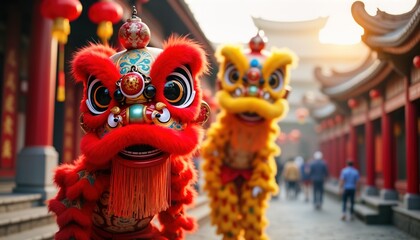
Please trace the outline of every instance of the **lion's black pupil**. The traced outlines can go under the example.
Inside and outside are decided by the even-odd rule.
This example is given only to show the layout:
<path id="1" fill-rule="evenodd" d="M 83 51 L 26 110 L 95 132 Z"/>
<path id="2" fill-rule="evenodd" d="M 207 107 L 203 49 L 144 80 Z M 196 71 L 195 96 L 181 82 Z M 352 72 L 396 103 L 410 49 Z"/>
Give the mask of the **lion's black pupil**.
<path id="1" fill-rule="evenodd" d="M 181 90 L 178 85 L 173 82 L 168 82 L 165 84 L 164 93 L 165 97 L 169 100 L 176 100 L 179 96 L 181 94 Z"/>
<path id="2" fill-rule="evenodd" d="M 96 101 L 101 105 L 103 105 L 105 106 L 109 104 L 111 100 L 111 98 L 109 94 L 109 90 L 108 89 L 104 87 L 100 87 L 97 91 L 96 97 Z"/>
<path id="3" fill-rule="evenodd" d="M 276 85 L 277 81 L 276 82 L 276 77 L 272 76 L 270 78 L 269 84 L 272 86 Z"/>
<path id="4" fill-rule="evenodd" d="M 239 77 L 238 71 L 237 73 L 236 71 L 232 73 L 232 80 L 236 81 L 240 78 Z"/>

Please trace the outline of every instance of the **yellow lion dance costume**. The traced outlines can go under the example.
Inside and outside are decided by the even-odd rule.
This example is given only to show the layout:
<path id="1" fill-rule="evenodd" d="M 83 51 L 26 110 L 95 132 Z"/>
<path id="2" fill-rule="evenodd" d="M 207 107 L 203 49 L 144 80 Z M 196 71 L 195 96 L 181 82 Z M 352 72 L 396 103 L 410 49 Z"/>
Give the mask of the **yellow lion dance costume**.
<path id="1" fill-rule="evenodd" d="M 230 45 L 222 47 L 218 55 L 220 66 L 218 77 L 220 89 L 216 96 L 221 109 L 216 121 L 207 132 L 207 138 L 201 147 L 204 160 L 203 168 L 205 175 L 205 189 L 208 193 L 210 200 L 212 224 L 217 226 L 217 234 L 223 234 L 223 239 L 239 239 L 254 240 L 269 239 L 264 230 L 268 223 L 265 213 L 270 195 L 278 190 L 275 181 L 276 168 L 274 156 L 281 153 L 274 141 L 280 132 L 277 122 L 288 112 L 288 103 L 286 99 L 289 92 L 289 81 L 290 69 L 296 58 L 293 53 L 285 49 L 275 49 L 271 53 L 264 50 L 265 44 L 261 36 L 257 35 L 251 39 L 249 45 L 250 49 L 244 50 L 240 46 Z"/>

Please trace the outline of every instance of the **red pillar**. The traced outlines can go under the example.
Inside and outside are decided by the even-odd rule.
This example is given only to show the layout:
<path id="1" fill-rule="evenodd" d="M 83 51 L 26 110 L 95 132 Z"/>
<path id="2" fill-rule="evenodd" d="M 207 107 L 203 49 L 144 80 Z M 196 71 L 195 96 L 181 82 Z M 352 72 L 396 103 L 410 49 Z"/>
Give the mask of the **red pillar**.
<path id="1" fill-rule="evenodd" d="M 382 166 L 383 164 L 383 188 L 381 191 L 381 197 L 384 199 L 398 200 L 398 194 L 395 190 L 395 176 L 394 171 L 395 167 L 394 160 L 395 162 L 393 140 L 392 131 L 392 127 L 390 115 L 386 113 L 385 108 L 385 98 L 382 103 L 381 129 L 382 133 L 383 144 L 382 149 L 383 161 Z"/>
<path id="2" fill-rule="evenodd" d="M 29 76 L 27 105 L 26 112 L 26 123 L 25 146 L 51 146 L 53 142 L 53 135 L 55 92 L 55 81 L 57 50 L 57 46 L 56 41 L 52 39 L 51 32 L 52 21 L 41 16 L 40 3 L 42 1 L 38 0 L 34 2 L 34 15 L 32 25 L 31 44 Z"/>
<path id="3" fill-rule="evenodd" d="M 384 186 L 382 186 L 386 189 L 393 189 L 393 182 L 392 163 L 391 156 L 392 152 L 391 135 L 391 130 L 390 117 L 384 110 L 382 114 L 381 124 L 383 147 L 382 152 L 383 150 L 383 174 Z"/>
<path id="4" fill-rule="evenodd" d="M 334 162 L 332 160 L 332 150 L 333 148 L 331 139 L 329 139 L 327 140 L 326 153 L 326 158 L 328 163 L 329 161 L 329 169 L 330 177 L 333 177 L 333 170 Z"/>
<path id="5" fill-rule="evenodd" d="M 409 82 L 406 78 L 406 87 L 405 96 L 406 100 L 405 109 L 406 142 L 406 158 L 407 184 L 407 194 L 419 194 L 419 167 L 418 156 L 419 152 L 418 145 L 417 112 L 416 105 L 410 101 L 409 96 Z"/>
<path id="6" fill-rule="evenodd" d="M 350 142 L 350 156 L 349 156 L 354 162 L 354 164 L 355 168 L 359 168 L 358 163 L 359 163 L 358 154 L 357 137 L 356 128 L 353 124 L 352 126 L 350 126 L 349 138 Z"/>
<path id="7" fill-rule="evenodd" d="M 51 34 L 52 21 L 41 16 L 41 0 L 35 0 L 34 4 L 32 20 L 32 30 L 30 46 L 30 64 L 29 75 L 28 96 L 26 104 L 26 118 L 25 147 L 19 152 L 17 164 L 16 179 L 16 186 L 13 191 L 19 193 L 38 193 L 42 194 L 42 200 L 49 199 L 55 195 L 56 189 L 53 183 L 53 171 L 58 162 L 58 154 L 52 145 L 53 141 L 53 133 L 55 93 L 55 79 L 57 52 L 57 43 L 52 39 Z"/>
<path id="8" fill-rule="evenodd" d="M 343 132 L 339 139 L 340 139 L 340 146 L 339 150 L 340 154 L 340 172 L 341 174 L 341 169 L 345 167 L 346 165 L 347 158 L 346 151 L 346 136 L 344 132 Z"/>
<path id="9" fill-rule="evenodd" d="M 337 143 L 337 139 L 334 135 L 332 139 L 331 138 L 332 146 L 332 151 L 331 156 L 332 154 L 331 160 L 333 163 L 333 175 L 336 179 L 337 177 L 338 162 L 339 160 L 337 158 L 338 153 L 337 149 L 338 145 Z"/>
<path id="10" fill-rule="evenodd" d="M 375 159 L 374 138 L 373 127 L 373 123 L 367 116 L 365 124 L 365 134 L 366 154 L 366 185 L 369 186 L 374 186 L 375 184 L 375 162 L 374 164 Z"/>

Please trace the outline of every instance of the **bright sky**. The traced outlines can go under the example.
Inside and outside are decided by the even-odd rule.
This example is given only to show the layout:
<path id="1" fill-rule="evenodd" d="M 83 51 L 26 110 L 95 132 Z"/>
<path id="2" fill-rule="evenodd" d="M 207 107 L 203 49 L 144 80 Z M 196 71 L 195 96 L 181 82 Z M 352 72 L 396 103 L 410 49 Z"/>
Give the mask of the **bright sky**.
<path id="1" fill-rule="evenodd" d="M 351 13 L 351 5 L 355 0 L 184 0 L 189 6 L 200 26 L 209 40 L 215 43 L 238 42 L 246 43 L 251 36 L 255 35 L 257 29 L 253 23 L 252 17 L 260 17 L 268 20 L 287 21 L 296 21 L 313 19 L 322 16 L 330 16 L 325 26 L 319 33 L 319 38 L 322 43 L 345 44 L 354 44 L 360 42 L 360 37 L 363 33 L 363 29 L 353 20 Z M 363 0 L 366 9 L 370 15 L 375 15 L 377 8 L 392 14 L 400 14 L 411 10 L 415 4 L 416 0 Z"/>

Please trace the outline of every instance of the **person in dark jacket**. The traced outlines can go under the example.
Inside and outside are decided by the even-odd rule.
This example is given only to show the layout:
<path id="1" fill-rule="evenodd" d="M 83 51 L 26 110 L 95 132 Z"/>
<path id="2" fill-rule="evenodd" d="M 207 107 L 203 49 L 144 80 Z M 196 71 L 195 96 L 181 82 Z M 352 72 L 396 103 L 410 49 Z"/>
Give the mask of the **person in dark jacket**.
<path id="1" fill-rule="evenodd" d="M 323 200 L 324 186 L 324 182 L 326 179 L 328 175 L 327 165 L 323 159 L 323 154 L 319 151 L 318 151 L 314 153 L 314 160 L 311 162 L 310 167 L 310 179 L 312 180 L 313 190 L 313 199 L 314 207 L 317 209 L 321 209 Z"/>
<path id="2" fill-rule="evenodd" d="M 305 202 L 309 202 L 309 196 L 310 180 L 310 164 L 309 159 L 306 159 L 304 163 L 300 166 L 300 169 L 301 183 L 304 194 L 304 198 Z"/>

